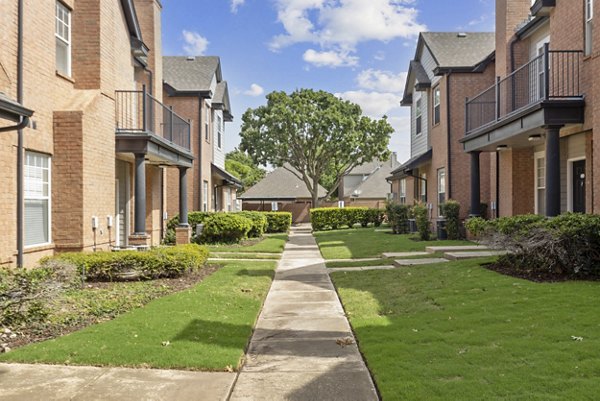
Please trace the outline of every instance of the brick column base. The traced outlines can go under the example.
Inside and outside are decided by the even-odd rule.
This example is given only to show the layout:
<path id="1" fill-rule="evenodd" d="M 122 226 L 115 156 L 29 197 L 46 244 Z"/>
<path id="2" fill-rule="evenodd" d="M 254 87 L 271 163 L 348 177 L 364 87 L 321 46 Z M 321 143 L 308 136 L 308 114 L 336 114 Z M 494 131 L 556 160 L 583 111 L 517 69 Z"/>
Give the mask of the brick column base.
<path id="1" fill-rule="evenodd" d="M 179 227 L 176 227 L 175 231 L 176 233 L 176 244 L 178 245 L 189 244 L 191 239 L 191 227 L 189 226 L 183 226 Z"/>
<path id="2" fill-rule="evenodd" d="M 130 246 L 139 247 L 150 247 L 151 245 L 151 238 L 149 235 L 145 234 L 131 234 L 128 239 L 129 240 L 129 244 Z"/>

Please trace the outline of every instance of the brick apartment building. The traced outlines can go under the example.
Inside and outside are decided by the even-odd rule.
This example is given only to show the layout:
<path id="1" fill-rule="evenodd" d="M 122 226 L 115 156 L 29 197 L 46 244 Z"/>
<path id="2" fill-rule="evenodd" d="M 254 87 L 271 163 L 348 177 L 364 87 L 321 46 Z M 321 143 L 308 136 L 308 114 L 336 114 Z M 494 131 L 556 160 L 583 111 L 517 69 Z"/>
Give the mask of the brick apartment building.
<path id="1" fill-rule="evenodd" d="M 465 135 L 465 98 L 475 95 L 493 84 L 495 71 L 494 62 L 494 33 L 469 33 L 425 32 L 419 36 L 415 57 L 410 64 L 402 105 L 411 108 L 411 158 L 393 171 L 388 179 L 392 184 L 392 197 L 397 202 L 411 205 L 418 201 L 428 205 L 432 220 L 440 216 L 439 205 L 449 199 L 457 200 L 461 205 L 461 217 L 465 218 L 469 214 L 470 198 L 469 178 L 471 174 L 470 159 L 459 142 Z M 488 180 L 489 156 L 485 154 L 482 158 L 482 178 L 480 188 L 480 196 L 483 202 L 491 203 L 491 192 Z"/>
<path id="2" fill-rule="evenodd" d="M 594 78 L 600 70 L 598 55 L 600 41 L 599 30 L 594 28 L 594 0 L 496 0 L 496 70 L 497 82 L 484 92 L 468 99 L 466 135 L 461 141 L 465 151 L 471 154 L 473 171 L 480 170 L 481 180 L 477 180 L 477 174 L 471 176 L 473 192 L 491 182 L 492 198 L 496 199 L 501 216 L 531 213 L 553 216 L 566 211 L 597 213 L 600 209 L 600 187 L 594 174 L 600 167 L 598 131 L 593 128 L 600 123 L 594 102 L 597 93 Z M 491 154 L 491 166 L 484 158 Z M 475 196 L 472 201 L 475 206 L 480 200 Z M 487 169 L 491 172 L 489 179 L 485 177 Z"/>
<path id="3" fill-rule="evenodd" d="M 0 163 L 2 167 L 0 201 L 3 230 L 0 236 L 0 264 L 31 265 L 42 256 L 56 252 L 104 249 L 134 245 L 155 245 L 159 243 L 164 225 L 163 212 L 167 210 L 166 177 L 168 170 L 178 171 L 183 183 L 194 158 L 190 145 L 190 123 L 162 104 L 163 86 L 161 43 L 161 2 L 157 0 L 64 0 L 58 1 L 16 0 L 0 2 L 0 24 L 3 28 L 0 52 L 0 116 Z M 16 120 L 25 122 L 23 130 L 13 130 Z M 19 110 L 16 100 L 27 108 Z"/>
<path id="4" fill-rule="evenodd" d="M 234 211 L 238 209 L 236 195 L 237 189 L 241 187 L 241 182 L 225 170 L 225 123 L 233 120 L 231 109 L 227 82 L 223 80 L 220 59 L 216 57 L 163 57 L 164 84 L 163 89 L 163 98 L 166 104 L 173 107 L 191 123 L 191 149 L 195 159 L 193 167 L 187 177 L 187 183 L 189 190 L 187 194 L 187 205 L 190 210 L 205 211 Z M 172 216 L 179 212 L 179 183 L 176 172 L 170 171 L 168 175 L 168 214 Z"/>

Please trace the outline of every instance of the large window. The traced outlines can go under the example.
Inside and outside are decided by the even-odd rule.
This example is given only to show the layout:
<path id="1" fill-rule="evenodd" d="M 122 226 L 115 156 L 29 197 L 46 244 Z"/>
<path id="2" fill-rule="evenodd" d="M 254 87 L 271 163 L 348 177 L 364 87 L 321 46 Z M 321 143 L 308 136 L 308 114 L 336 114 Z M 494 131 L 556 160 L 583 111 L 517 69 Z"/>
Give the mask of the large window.
<path id="1" fill-rule="evenodd" d="M 63 4 L 57 1 L 56 4 L 56 24 L 55 28 L 56 46 L 56 69 L 58 72 L 67 76 L 71 76 L 71 11 Z"/>
<path id="2" fill-rule="evenodd" d="M 226 193 L 225 191 L 226 199 L 226 211 L 231 212 L 232 210 L 232 189 L 230 188 L 226 188 Z"/>
<path id="3" fill-rule="evenodd" d="M 427 201 L 427 175 L 426 173 L 422 173 L 420 177 L 419 183 L 420 189 L 420 201 L 424 203 L 428 202 Z"/>
<path id="4" fill-rule="evenodd" d="M 593 39 L 593 0 L 585 0 L 585 55 L 591 55 L 592 51 Z"/>
<path id="5" fill-rule="evenodd" d="M 545 215 L 546 213 L 545 203 L 546 199 L 546 191 L 545 168 L 545 154 L 542 152 L 536 154 L 534 159 L 535 161 L 535 214 Z"/>
<path id="6" fill-rule="evenodd" d="M 416 135 L 417 135 L 421 134 L 422 130 L 422 102 L 419 98 L 416 102 L 416 109 L 415 113 L 416 119 Z"/>
<path id="7" fill-rule="evenodd" d="M 433 90 L 433 125 L 436 125 L 440 123 L 441 119 L 441 91 L 439 86 Z"/>
<path id="8" fill-rule="evenodd" d="M 51 206 L 51 185 L 50 156 L 32 152 L 26 152 L 24 170 L 24 181 L 25 229 L 24 236 L 25 246 L 45 245 L 51 242 L 51 218 L 50 214 Z"/>
<path id="9" fill-rule="evenodd" d="M 400 204 L 406 204 L 406 179 L 401 179 L 400 182 L 399 196 L 399 200 Z"/>
<path id="10" fill-rule="evenodd" d="M 222 118 L 221 116 L 217 116 L 217 144 L 219 149 L 221 149 L 222 145 L 222 137 L 223 123 Z"/>
<path id="11" fill-rule="evenodd" d="M 203 201 L 202 210 L 205 212 L 209 211 L 208 210 L 208 195 L 209 197 L 208 190 L 208 181 L 203 181 L 203 192 L 202 203 Z"/>
<path id="12" fill-rule="evenodd" d="M 439 213 L 440 217 L 443 213 L 442 212 L 442 205 L 445 203 L 446 199 L 446 183 L 445 168 L 440 168 L 437 172 L 438 178 L 437 176 L 438 182 L 438 203 Z"/>

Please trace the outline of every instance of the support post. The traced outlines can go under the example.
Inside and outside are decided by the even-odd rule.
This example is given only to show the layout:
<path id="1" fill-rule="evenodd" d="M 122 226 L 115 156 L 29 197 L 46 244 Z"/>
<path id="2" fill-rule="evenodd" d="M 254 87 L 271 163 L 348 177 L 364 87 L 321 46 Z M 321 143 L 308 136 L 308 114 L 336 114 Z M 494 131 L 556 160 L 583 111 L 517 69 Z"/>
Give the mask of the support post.
<path id="1" fill-rule="evenodd" d="M 136 236 L 146 235 L 146 189 L 145 154 L 135 154 L 135 190 L 134 233 Z"/>
<path id="2" fill-rule="evenodd" d="M 546 163 L 545 167 L 546 201 L 546 216 L 551 217 L 558 216 L 560 213 L 560 143 L 560 127 L 556 126 L 549 127 L 546 127 Z"/>
<path id="3" fill-rule="evenodd" d="M 187 192 L 187 167 L 179 167 L 179 227 L 186 227 L 189 225 L 188 220 L 188 215 Z"/>
<path id="4" fill-rule="evenodd" d="M 480 207 L 481 203 L 480 194 L 480 151 L 474 151 L 470 152 L 471 160 L 471 175 L 470 179 L 471 195 L 471 204 L 470 217 L 476 217 L 480 216 Z"/>

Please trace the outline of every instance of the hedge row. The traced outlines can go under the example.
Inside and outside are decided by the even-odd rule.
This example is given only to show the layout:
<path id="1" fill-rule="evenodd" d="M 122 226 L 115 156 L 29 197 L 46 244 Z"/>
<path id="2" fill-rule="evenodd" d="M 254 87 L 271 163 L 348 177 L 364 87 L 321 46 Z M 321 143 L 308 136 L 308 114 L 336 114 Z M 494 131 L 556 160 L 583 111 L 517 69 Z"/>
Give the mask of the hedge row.
<path id="1" fill-rule="evenodd" d="M 551 219 L 536 215 L 527 215 L 486 220 L 479 218 L 474 218 L 467 221 L 466 226 L 469 232 L 495 248 L 508 250 L 509 254 L 499 260 L 506 268 L 513 269 L 515 273 L 530 273 L 571 277 L 578 278 L 600 278 L 600 216 L 594 215 L 567 213 Z"/>
<path id="2" fill-rule="evenodd" d="M 154 248 L 148 251 L 130 251 L 83 253 L 66 253 L 51 257 L 44 258 L 39 262 L 42 268 L 54 265 L 59 262 L 73 265 L 80 275 L 91 281 L 117 281 L 125 279 L 137 279 L 146 280 L 150 279 L 179 277 L 189 272 L 200 269 L 206 263 L 209 253 L 207 248 L 193 244 L 169 247 Z"/>
<path id="3" fill-rule="evenodd" d="M 267 233 L 287 233 L 290 228 L 292 224 L 292 213 L 288 212 L 261 212 L 267 219 Z"/>
<path id="4" fill-rule="evenodd" d="M 429 211 L 425 205 L 420 203 L 412 206 L 401 204 L 388 204 L 386 211 L 388 221 L 394 234 L 405 234 L 409 233 L 409 219 L 415 219 L 415 221 L 421 240 L 429 240 L 431 237 L 431 224 L 429 220 Z M 460 204 L 453 200 L 449 200 L 440 206 L 446 222 L 446 231 L 449 239 L 455 240 L 460 238 Z"/>
<path id="5" fill-rule="evenodd" d="M 315 208 L 310 210 L 310 214 L 311 224 L 314 231 L 343 228 L 345 227 L 352 228 L 357 224 L 361 224 L 361 226 L 366 227 L 371 224 L 377 227 L 381 225 L 384 220 L 385 214 L 385 210 L 381 209 L 372 209 L 360 207 L 350 207 L 346 208 Z"/>

